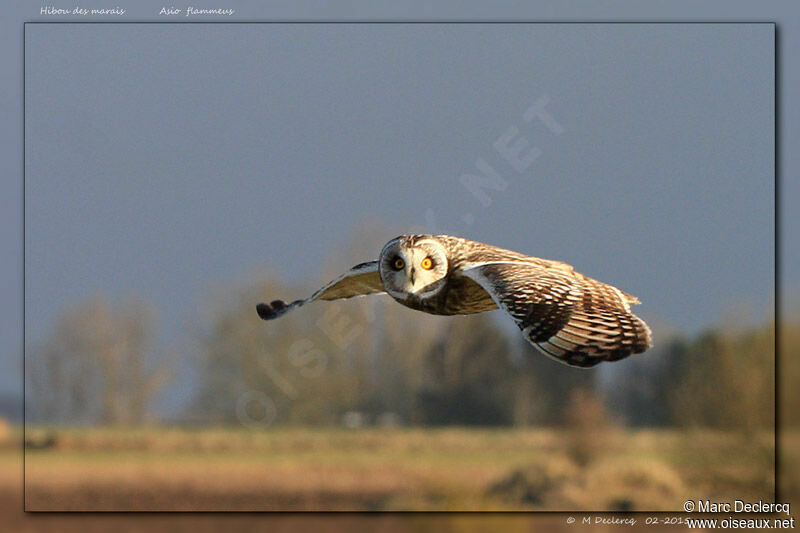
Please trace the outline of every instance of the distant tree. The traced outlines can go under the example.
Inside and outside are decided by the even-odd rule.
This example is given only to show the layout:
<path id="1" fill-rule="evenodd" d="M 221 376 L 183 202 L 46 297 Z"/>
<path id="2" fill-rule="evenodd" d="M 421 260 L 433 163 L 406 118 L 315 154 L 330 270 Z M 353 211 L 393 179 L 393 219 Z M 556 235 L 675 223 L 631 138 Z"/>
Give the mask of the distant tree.
<path id="1" fill-rule="evenodd" d="M 566 411 L 569 400 L 575 390 L 594 390 L 597 376 L 597 368 L 588 370 L 571 367 L 545 356 L 521 337 L 515 335 L 517 358 L 520 363 L 515 373 L 517 386 L 527 387 L 517 392 L 517 401 L 526 403 L 518 405 L 518 409 L 523 409 L 529 414 L 525 424 L 558 426 L 562 424 L 566 416 Z"/>
<path id="2" fill-rule="evenodd" d="M 510 344 L 502 333 L 486 314 L 451 318 L 425 356 L 423 382 L 418 392 L 416 405 L 418 421 L 425 424 L 498 425 L 510 425 L 514 420 L 514 398 L 512 384 L 515 372 L 510 351 Z"/>
<path id="3" fill-rule="evenodd" d="M 760 427 L 773 427 L 775 420 L 775 384 L 774 323 L 769 323 L 763 327 L 739 332 L 708 331 L 675 353 L 683 368 L 681 380 L 675 387 L 667 399 L 670 405 L 673 419 L 678 424 L 685 425 L 747 430 Z"/>
<path id="4" fill-rule="evenodd" d="M 261 321 L 255 311 L 255 304 L 264 299 L 309 294 L 315 287 L 292 288 L 281 285 L 273 278 L 266 279 L 231 291 L 212 304 L 211 323 L 201 340 L 202 360 L 200 386 L 189 416 L 193 419 L 214 422 L 263 426 L 275 423 L 319 424 L 336 425 L 348 411 L 362 411 L 375 415 L 397 408 L 405 409 L 413 370 L 407 367 L 412 358 L 395 358 L 388 356 L 396 347 L 395 339 L 410 322 L 401 320 L 390 328 L 384 327 L 394 314 L 383 315 L 386 297 L 376 296 L 354 300 L 314 303 L 271 322 Z M 424 340 L 426 328 L 418 330 L 417 342 Z"/>
<path id="5" fill-rule="evenodd" d="M 614 439 L 619 428 L 617 419 L 609 414 L 601 396 L 594 390 L 583 388 L 576 388 L 571 391 L 565 409 L 562 424 L 564 431 L 564 446 L 567 453 L 577 464 L 584 466 L 607 454 L 614 443 Z"/>
<path id="6" fill-rule="evenodd" d="M 304 332 L 301 323 L 307 320 L 313 323 L 318 317 L 318 312 L 311 306 L 274 322 L 267 323 L 259 319 L 255 311 L 255 304 L 265 298 L 276 297 L 290 291 L 273 280 L 266 279 L 236 290 L 226 291 L 224 295 L 209 304 L 212 316 L 206 332 L 201 334 L 200 349 L 202 353 L 199 388 L 189 415 L 193 419 L 203 422 L 230 423 L 242 423 L 246 425 L 268 425 L 287 416 L 291 409 L 299 410 L 317 395 L 328 395 L 324 390 L 315 391 L 304 380 L 313 380 L 313 385 L 322 386 L 315 378 L 330 369 L 327 352 L 321 350 L 314 327 Z M 320 399 L 316 422 L 325 420 L 327 411 Z"/>
<path id="7" fill-rule="evenodd" d="M 684 380 L 689 368 L 687 341 L 677 337 L 656 339 L 655 346 L 643 354 L 636 355 L 615 365 L 609 373 L 609 378 L 603 382 L 602 389 L 608 408 L 628 425 L 653 427 L 672 424 L 673 411 L 669 399 L 673 391 Z"/>
<path id="8" fill-rule="evenodd" d="M 30 384 L 29 404 L 38 419 L 55 423 L 75 423 L 136 424 L 152 418 L 152 401 L 155 395 L 165 384 L 169 376 L 169 368 L 164 359 L 157 365 L 150 352 L 153 325 L 152 314 L 148 306 L 138 301 L 124 301 L 113 309 L 103 296 L 97 296 L 69 309 L 58 318 L 54 327 L 40 346 L 31 349 L 25 376 Z"/>

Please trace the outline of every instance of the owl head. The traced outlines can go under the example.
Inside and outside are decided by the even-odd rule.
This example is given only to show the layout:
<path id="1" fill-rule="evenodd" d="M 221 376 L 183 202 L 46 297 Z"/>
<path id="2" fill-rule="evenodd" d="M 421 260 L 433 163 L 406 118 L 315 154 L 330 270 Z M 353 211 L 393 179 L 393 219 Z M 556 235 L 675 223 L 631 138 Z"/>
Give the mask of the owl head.
<path id="1" fill-rule="evenodd" d="M 430 237 L 410 236 L 400 236 L 387 243 L 382 250 L 379 261 L 379 272 L 385 288 L 388 293 L 395 298 L 404 299 L 411 297 L 423 299 L 435 295 L 445 286 L 448 269 L 448 261 L 445 247 L 438 241 Z"/>

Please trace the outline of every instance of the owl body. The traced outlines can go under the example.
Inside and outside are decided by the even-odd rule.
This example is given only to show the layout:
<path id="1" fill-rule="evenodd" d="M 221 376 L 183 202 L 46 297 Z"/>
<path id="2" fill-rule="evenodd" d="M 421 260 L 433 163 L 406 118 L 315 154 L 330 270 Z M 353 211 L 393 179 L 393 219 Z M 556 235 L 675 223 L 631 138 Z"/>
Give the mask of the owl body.
<path id="1" fill-rule="evenodd" d="M 513 319 L 527 340 L 545 354 L 563 363 L 581 367 L 591 367 L 603 361 L 614 361 L 645 350 L 651 346 L 650 330 L 644 322 L 630 311 L 630 304 L 640 303 L 636 298 L 612 286 L 580 274 L 570 264 L 534 257 L 482 243 L 448 235 L 402 235 L 388 242 L 375 262 L 361 263 L 308 298 L 287 304 L 279 300 L 257 306 L 259 315 L 266 320 L 276 318 L 292 308 L 317 299 L 328 300 L 386 292 L 399 303 L 413 309 L 435 315 L 463 315 L 501 309 Z"/>

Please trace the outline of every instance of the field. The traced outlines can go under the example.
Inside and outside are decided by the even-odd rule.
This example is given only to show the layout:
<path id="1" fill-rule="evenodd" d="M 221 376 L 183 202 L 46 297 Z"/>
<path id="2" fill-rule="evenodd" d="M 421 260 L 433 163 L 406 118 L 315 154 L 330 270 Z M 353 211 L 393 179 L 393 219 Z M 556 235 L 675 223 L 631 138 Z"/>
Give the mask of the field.
<path id="1" fill-rule="evenodd" d="M 183 429 L 154 427 L 141 429 L 28 429 L 25 463 L 25 508 L 30 511 L 59 510 L 533 510 L 680 510 L 686 498 L 731 501 L 736 499 L 773 501 L 774 488 L 772 435 L 764 432 L 756 437 L 707 431 L 644 430 L 578 435 L 546 429 L 318 429 L 282 428 L 259 432 L 236 429 Z M 0 454 L 0 460 L 10 465 L 14 451 L 9 448 Z"/>

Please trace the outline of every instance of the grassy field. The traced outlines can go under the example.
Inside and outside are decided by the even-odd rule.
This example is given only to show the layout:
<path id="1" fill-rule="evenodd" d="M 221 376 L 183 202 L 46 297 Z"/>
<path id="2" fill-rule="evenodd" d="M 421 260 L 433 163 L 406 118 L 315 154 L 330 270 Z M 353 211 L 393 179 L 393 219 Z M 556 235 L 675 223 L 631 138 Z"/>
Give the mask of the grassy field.
<path id="1" fill-rule="evenodd" d="M 668 430 L 617 431 L 601 435 L 578 435 L 546 429 L 364 429 L 360 430 L 281 428 L 260 432 L 235 429 L 181 429 L 156 427 L 140 429 L 28 429 L 25 463 L 25 505 L 27 510 L 538 510 L 679 510 L 687 498 L 720 501 L 774 499 L 773 443 L 771 433 L 748 436 L 705 431 L 683 432 Z"/>

